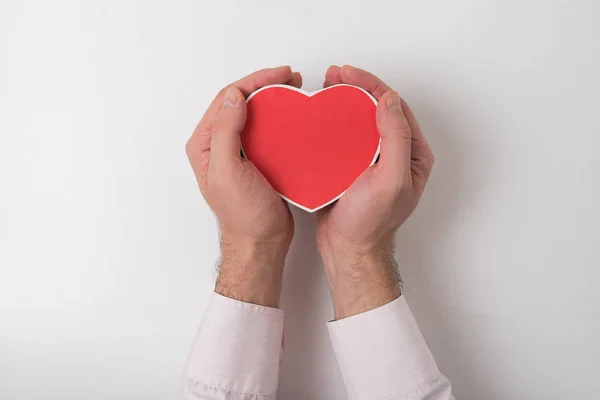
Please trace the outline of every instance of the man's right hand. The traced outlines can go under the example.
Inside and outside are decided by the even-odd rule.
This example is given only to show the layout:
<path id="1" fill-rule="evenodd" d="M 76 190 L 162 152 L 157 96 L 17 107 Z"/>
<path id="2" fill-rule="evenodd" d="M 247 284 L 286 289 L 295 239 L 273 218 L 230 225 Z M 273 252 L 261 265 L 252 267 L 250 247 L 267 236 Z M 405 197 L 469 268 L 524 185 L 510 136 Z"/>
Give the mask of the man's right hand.
<path id="1" fill-rule="evenodd" d="M 390 302 L 400 295 L 398 285 L 399 281 L 393 257 L 394 236 L 396 231 L 415 209 L 429 177 L 434 160 L 432 152 L 420 129 L 416 119 L 406 102 L 379 79 L 368 72 L 349 66 L 331 66 L 326 73 L 325 87 L 343 83 L 358 86 L 370 92 L 378 101 L 376 117 L 381 140 L 380 161 L 365 171 L 335 204 L 319 212 L 317 226 L 317 244 L 323 260 L 334 303 L 335 318 L 339 319 L 374 309 Z"/>
<path id="2" fill-rule="evenodd" d="M 187 144 L 186 150 L 203 196 L 219 220 L 221 245 L 220 271 L 215 290 L 219 294 L 242 301 L 276 307 L 278 303 L 283 265 L 293 234 L 294 226 L 292 217 L 287 205 L 253 164 L 240 156 L 241 142 L 240 135 L 246 120 L 246 97 L 261 87 L 273 84 L 286 84 L 298 87 L 302 85 L 301 75 L 286 66 L 258 71 L 224 88 L 217 96 L 204 115 Z"/>

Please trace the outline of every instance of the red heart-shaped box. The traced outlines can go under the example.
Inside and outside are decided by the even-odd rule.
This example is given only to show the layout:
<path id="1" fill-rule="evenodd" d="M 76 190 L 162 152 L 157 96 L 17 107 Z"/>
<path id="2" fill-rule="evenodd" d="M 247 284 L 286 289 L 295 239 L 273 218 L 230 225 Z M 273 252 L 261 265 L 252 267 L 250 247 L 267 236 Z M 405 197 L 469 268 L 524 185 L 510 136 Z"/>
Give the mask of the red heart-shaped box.
<path id="1" fill-rule="evenodd" d="M 243 155 L 256 166 L 280 195 L 290 203 L 310 212 L 320 209 L 340 198 L 361 173 L 375 162 L 379 154 L 380 138 L 376 125 L 376 112 L 377 102 L 366 90 L 350 85 L 336 85 L 311 93 L 286 85 L 272 85 L 261 88 L 250 95 L 247 100 L 247 122 L 241 134 Z"/>

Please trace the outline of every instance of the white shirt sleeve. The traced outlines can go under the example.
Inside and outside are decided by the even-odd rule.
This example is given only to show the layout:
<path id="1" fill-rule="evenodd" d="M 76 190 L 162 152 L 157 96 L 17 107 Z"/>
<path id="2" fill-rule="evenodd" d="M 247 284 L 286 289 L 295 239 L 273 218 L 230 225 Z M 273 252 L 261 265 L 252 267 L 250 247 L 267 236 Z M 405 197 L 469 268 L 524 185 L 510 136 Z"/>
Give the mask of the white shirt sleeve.
<path id="1" fill-rule="evenodd" d="M 209 303 L 185 368 L 183 396 L 185 400 L 275 400 L 283 338 L 283 310 L 275 309 L 242 302 L 215 294 Z M 449 382 L 439 371 L 429 350 L 403 297 L 388 304 L 361 314 L 328 324 L 330 335 L 347 391 L 349 400 L 453 400 Z"/>
<path id="2" fill-rule="evenodd" d="M 450 383 L 440 372 L 416 323 L 403 296 L 399 298 L 379 308 L 328 324 L 329 332 L 348 395 L 348 400 L 418 400 L 422 399 L 433 400 L 453 400 Z"/>
<path id="3" fill-rule="evenodd" d="M 186 365 L 184 376 L 184 400 L 274 400 L 277 387 L 282 340 L 284 315 L 282 310 L 238 301 L 214 293 L 206 311 Z"/>

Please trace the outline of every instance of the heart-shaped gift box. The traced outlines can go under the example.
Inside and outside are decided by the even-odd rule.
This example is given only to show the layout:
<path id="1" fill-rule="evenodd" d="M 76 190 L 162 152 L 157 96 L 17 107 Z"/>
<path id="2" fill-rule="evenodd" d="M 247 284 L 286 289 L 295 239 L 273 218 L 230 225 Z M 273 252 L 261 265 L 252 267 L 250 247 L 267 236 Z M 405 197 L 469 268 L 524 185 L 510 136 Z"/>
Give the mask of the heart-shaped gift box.
<path id="1" fill-rule="evenodd" d="M 376 113 L 377 101 L 367 92 L 361 88 L 349 85 L 336 85 L 314 92 L 307 92 L 288 85 L 270 85 L 257 90 L 247 98 L 247 121 L 241 136 L 243 156 L 256 166 L 280 195 L 290 203 L 310 212 L 318 210 L 338 200 L 362 172 L 375 163 L 379 154 L 380 138 L 376 125 Z"/>

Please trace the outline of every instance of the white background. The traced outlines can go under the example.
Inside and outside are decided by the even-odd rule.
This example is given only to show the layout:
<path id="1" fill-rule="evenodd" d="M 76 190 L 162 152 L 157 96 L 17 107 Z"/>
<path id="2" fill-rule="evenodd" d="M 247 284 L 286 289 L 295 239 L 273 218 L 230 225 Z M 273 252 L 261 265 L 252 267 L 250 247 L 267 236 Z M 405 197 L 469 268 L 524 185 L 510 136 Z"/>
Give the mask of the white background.
<path id="1" fill-rule="evenodd" d="M 599 3 L 593 0 L 328 1 L 1 1 L 0 12 L 0 399 L 168 399 L 177 393 L 179 375 L 212 288 L 218 251 L 216 222 L 200 194 L 183 150 L 185 142 L 214 95 L 223 85 L 261 67 L 289 64 L 304 74 L 306 90 L 319 89 L 328 65 L 350 63 L 372 71 L 398 90 L 413 108 L 437 156 L 436 167 L 421 205 L 398 235 L 397 255 L 409 302 L 442 371 L 451 379 L 457 399 L 597 399 L 600 325 L 598 287 L 600 263 L 600 46 Z M 280 399 L 343 399 L 344 392 L 324 324 L 333 314 L 314 240 L 314 217 L 295 209 L 297 232 L 287 263 L 283 301 L 286 317 L 286 352 L 280 376 Z"/>

